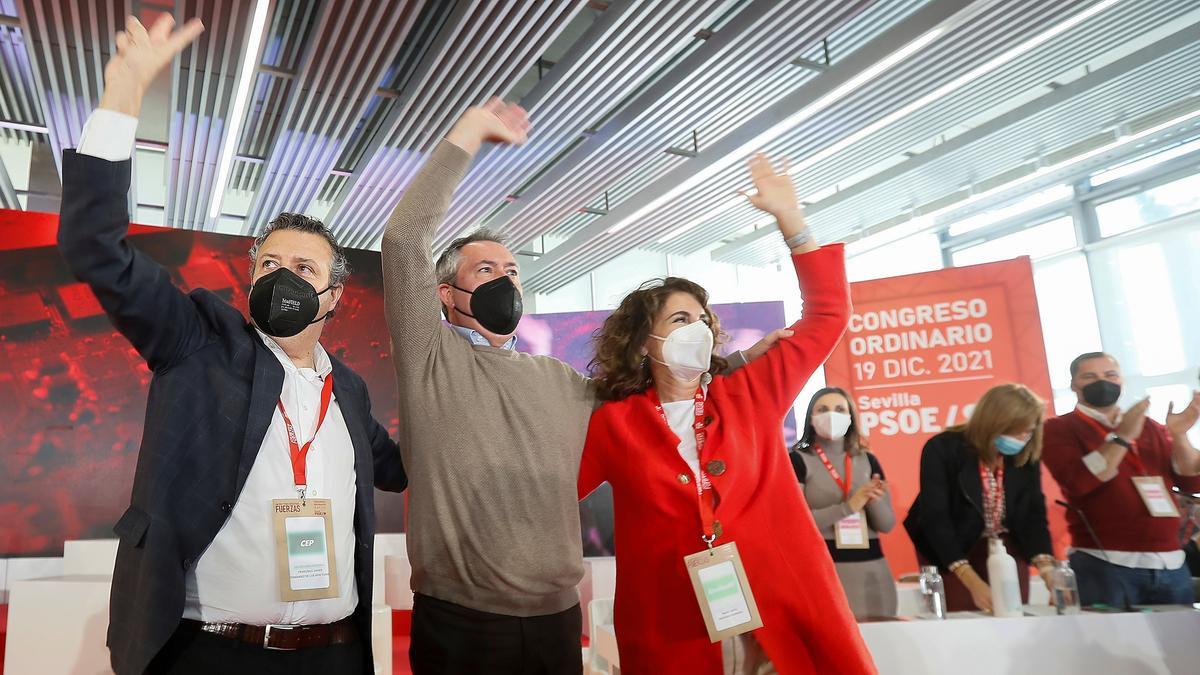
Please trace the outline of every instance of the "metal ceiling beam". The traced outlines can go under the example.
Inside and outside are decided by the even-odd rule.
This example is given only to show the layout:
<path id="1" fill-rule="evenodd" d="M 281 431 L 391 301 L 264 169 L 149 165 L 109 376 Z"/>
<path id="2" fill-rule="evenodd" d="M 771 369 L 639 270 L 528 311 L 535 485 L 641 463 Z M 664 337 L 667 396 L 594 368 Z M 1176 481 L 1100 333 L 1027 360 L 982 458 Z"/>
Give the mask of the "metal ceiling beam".
<path id="1" fill-rule="evenodd" d="M 1049 90 L 1042 96 L 979 125 L 901 163 L 893 166 L 811 205 L 805 209 L 810 216 L 845 201 L 863 194 L 901 176 L 960 150 L 1001 130 L 1056 106 L 1097 87 L 1105 84 L 1177 50 L 1200 42 L 1200 24 L 1193 24 L 1138 51 L 1134 52 L 1071 82 Z M 761 228 L 737 238 L 711 252 L 712 258 L 719 261 L 765 238 L 779 236 L 775 228 Z"/>
<path id="2" fill-rule="evenodd" d="M 572 256 L 612 229 L 663 200 L 663 195 L 703 176 L 742 160 L 741 151 L 744 146 L 808 105 L 849 82 L 904 46 L 909 44 L 954 18 L 975 11 L 971 5 L 985 5 L 990 3 L 964 3 L 960 0 L 932 0 L 924 6 L 876 37 L 863 47 L 745 122 L 699 153 L 696 159 L 685 162 L 649 184 L 636 194 L 615 207 L 608 215 L 593 221 L 526 268 L 522 278 L 527 288 L 538 290 L 538 278 L 564 265 L 577 265 L 570 280 L 589 272 L 605 262 L 601 260 L 581 265 Z M 744 17 L 740 13 L 734 22 L 718 33 L 692 56 L 697 58 L 711 45 L 721 40 L 728 29 Z M 695 69 L 686 59 L 667 78 L 682 79 Z M 744 9 L 743 14 L 758 6 L 764 12 L 772 3 L 756 3 Z M 638 100 L 629 109 L 640 109 L 649 102 Z M 657 95 L 654 91 L 646 93 L 649 98 Z"/>
<path id="3" fill-rule="evenodd" d="M 361 177 L 361 169 L 375 157 L 385 145 L 394 130 L 399 126 L 408 110 L 407 104 L 418 94 L 441 55 L 449 48 L 464 23 L 471 15 L 475 8 L 473 3 L 466 0 L 457 0 L 454 9 L 444 20 L 402 89 L 395 95 L 391 108 L 385 118 L 375 129 L 362 154 L 363 161 L 347 179 L 330 210 L 329 220 L 333 221 L 342 208 L 346 199 L 354 190 Z"/>
<path id="4" fill-rule="evenodd" d="M 209 226 L 210 203 L 222 147 L 227 143 L 238 144 L 238 138 L 228 138 L 227 129 L 234 124 L 230 117 L 237 86 L 237 75 L 244 60 L 261 61 L 260 53 L 247 53 L 252 27 L 252 13 L 258 0 L 234 0 L 223 7 L 210 5 L 200 0 L 180 0 L 178 11 L 188 16 L 198 16 L 208 28 L 186 51 L 175 57 L 171 77 L 170 109 L 173 114 L 168 131 L 167 169 L 169 177 L 164 224 L 183 229 L 203 229 Z"/>
<path id="5" fill-rule="evenodd" d="M 422 0 L 399 8 L 365 6 L 355 13 L 339 12 L 333 3 L 326 3 L 318 20 L 313 46 L 329 40 L 349 43 L 383 43 L 386 48 L 375 50 L 316 50 L 309 44 L 294 74 L 296 85 L 291 88 L 281 117 L 283 123 L 279 138 L 272 145 L 267 155 L 261 184 L 248 211 L 243 231 L 251 235 L 279 212 L 302 212 L 308 209 L 341 154 L 342 149 L 365 112 L 388 70 L 394 66 L 398 54 L 425 5 Z"/>
<path id="6" fill-rule="evenodd" d="M 557 3 L 525 3 L 491 4 L 466 21 L 447 49 L 437 56 L 437 65 L 419 86 L 422 94 L 403 103 L 407 111 L 389 132 L 381 149 L 356 172 L 356 183 L 338 211 L 335 231 L 354 229 L 347 245 L 362 247 L 374 247 L 381 239 L 388 215 L 419 168 L 419 156 L 433 148 L 465 108 L 496 94 L 502 95 L 511 89 L 562 32 L 583 5 L 582 0 L 565 0 Z"/>
<path id="7" fill-rule="evenodd" d="M 691 54 L 682 60 L 655 83 L 576 146 L 554 166 L 521 192 L 521 199 L 504 205 L 486 222 L 490 229 L 500 229 L 517 215 L 524 205 L 550 191 L 571 172 L 573 166 L 600 150 L 613 136 L 636 120 L 664 91 L 668 91 L 719 58 L 727 46 L 755 27 L 763 17 L 788 0 L 756 0 L 740 11 L 731 22 L 715 33 Z M 584 230 L 591 233 L 596 229 L 590 226 Z M 625 203 L 637 201 L 636 196 Z M 577 238 L 571 237 L 563 246 Z M 538 267 L 546 265 L 543 261 Z"/>
<path id="8" fill-rule="evenodd" d="M 596 135 L 594 130 L 620 101 L 636 95 L 654 70 L 637 64 L 656 64 L 670 57 L 671 51 L 690 40 L 695 26 L 720 4 L 711 0 L 691 1 L 691 12 L 681 16 L 680 1 L 651 3 L 634 0 L 620 0 L 596 17 L 520 102 L 535 118 L 538 132 L 520 148 L 485 145 L 464 180 L 460 194 L 434 240 L 434 248 L 439 249 L 460 233 L 487 221 L 502 203 L 524 192 L 545 171 L 563 160 L 575 143 Z M 577 201 L 567 198 L 568 209 L 575 212 Z M 597 99 L 595 92 L 605 92 L 603 99 Z M 566 187 L 559 183 L 555 191 Z"/>

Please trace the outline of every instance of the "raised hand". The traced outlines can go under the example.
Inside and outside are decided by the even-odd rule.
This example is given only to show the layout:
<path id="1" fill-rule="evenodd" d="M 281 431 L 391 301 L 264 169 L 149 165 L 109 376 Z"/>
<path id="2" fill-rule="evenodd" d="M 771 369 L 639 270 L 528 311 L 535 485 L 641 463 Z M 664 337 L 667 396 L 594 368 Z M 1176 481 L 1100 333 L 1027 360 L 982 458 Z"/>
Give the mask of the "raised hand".
<path id="1" fill-rule="evenodd" d="M 105 87 L 99 107 L 137 116 L 140 111 L 141 102 L 145 91 L 157 76 L 172 59 L 195 40 L 204 29 L 199 19 L 191 19 L 178 30 L 174 30 L 175 25 L 173 17 L 168 13 L 161 13 L 148 31 L 134 16 L 127 17 L 126 30 L 118 33 L 116 37 L 117 52 L 109 61 L 105 69 Z"/>
<path id="2" fill-rule="evenodd" d="M 807 233 L 807 226 L 788 168 L 788 163 L 785 159 L 776 167 L 766 155 L 760 152 L 749 160 L 748 165 L 755 188 L 753 192 L 739 191 L 753 206 L 774 216 L 778 227 L 792 253 L 797 254 L 809 252 L 817 248 L 814 239 Z"/>
<path id="3" fill-rule="evenodd" d="M 776 329 L 769 333 L 748 349 L 744 350 L 743 354 L 747 362 L 752 361 L 762 356 L 775 344 L 782 338 L 791 337 L 794 335 L 794 331 L 787 329 Z"/>
<path id="4" fill-rule="evenodd" d="M 1185 436 L 1196 424 L 1200 417 L 1200 392 L 1194 392 L 1192 399 L 1187 406 L 1177 413 L 1174 412 L 1174 402 L 1169 403 L 1166 419 L 1166 426 L 1169 433 L 1174 437 Z"/>
<path id="5" fill-rule="evenodd" d="M 1117 434 L 1126 440 L 1131 442 L 1137 439 L 1141 436 L 1144 426 L 1147 412 L 1150 402 L 1148 396 L 1130 407 L 1124 414 L 1120 424 L 1116 430 Z"/>
<path id="6" fill-rule="evenodd" d="M 848 504 L 852 511 L 857 512 L 862 510 L 865 506 L 882 498 L 886 492 L 886 486 L 880 478 L 878 474 L 874 474 L 869 482 L 864 484 L 857 489 L 854 494 L 849 497 Z"/>
<path id="7" fill-rule="evenodd" d="M 786 159 L 779 163 L 778 167 L 772 165 L 771 160 L 762 152 L 756 154 L 747 162 L 755 188 L 755 192 L 738 191 L 744 196 L 757 208 L 778 217 L 782 214 L 799 211 L 799 204 L 792 178 L 788 172 L 789 164 Z"/>
<path id="8" fill-rule="evenodd" d="M 531 125 L 525 110 L 518 105 L 493 97 L 482 106 L 472 107 L 465 111 L 446 137 L 448 141 L 474 155 L 483 143 L 490 142 L 499 144 L 520 145 L 526 142 Z"/>

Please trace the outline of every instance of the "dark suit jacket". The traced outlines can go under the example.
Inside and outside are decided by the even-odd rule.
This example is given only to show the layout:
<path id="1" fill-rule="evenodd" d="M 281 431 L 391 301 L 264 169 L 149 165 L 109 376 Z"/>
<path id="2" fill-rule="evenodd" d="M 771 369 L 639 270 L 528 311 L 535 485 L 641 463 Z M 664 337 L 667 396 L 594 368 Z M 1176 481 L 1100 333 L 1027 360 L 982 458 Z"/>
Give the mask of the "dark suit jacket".
<path id="1" fill-rule="evenodd" d="M 903 523 L 919 555 L 944 570 L 946 565 L 968 557 L 968 553 L 985 531 L 983 490 L 978 467 L 978 454 L 966 441 L 962 433 L 947 431 L 932 437 L 922 451 L 920 467 L 920 491 Z M 1004 476 L 1006 512 L 1004 523 L 1019 555 L 1027 559 L 1040 554 L 1053 554 L 1046 516 L 1045 498 L 1042 491 L 1040 462 L 1032 462 L 1017 468 L 1012 457 L 1004 457 Z"/>
<path id="2" fill-rule="evenodd" d="M 90 285 L 115 327 L 132 343 L 153 372 L 130 506 L 113 529 L 120 539 L 112 586 L 108 642 L 113 670 L 122 675 L 143 672 L 177 627 L 184 608 L 185 576 L 219 531 L 237 501 L 272 418 L 285 375 L 282 366 L 238 310 L 203 288 L 186 295 L 173 284 L 166 270 L 127 242 L 130 162 L 111 162 L 66 150 L 63 159 L 63 197 L 58 241 L 61 253 L 76 276 Z M 366 645 L 363 672 L 372 672 L 369 637 L 375 519 L 372 486 L 398 492 L 408 485 L 397 446 L 372 416 L 367 389 L 362 379 L 331 355 L 336 397 L 353 441 L 356 488 L 354 527 L 357 543 L 354 570 L 360 602 L 353 615 Z"/>

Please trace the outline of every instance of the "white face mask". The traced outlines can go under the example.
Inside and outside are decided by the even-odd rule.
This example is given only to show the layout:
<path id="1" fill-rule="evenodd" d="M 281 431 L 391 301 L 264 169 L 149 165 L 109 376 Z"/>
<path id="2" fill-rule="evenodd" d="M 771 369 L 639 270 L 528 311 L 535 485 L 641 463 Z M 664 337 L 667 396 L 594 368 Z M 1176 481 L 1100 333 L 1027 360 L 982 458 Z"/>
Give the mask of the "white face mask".
<path id="1" fill-rule="evenodd" d="M 818 435 L 822 438 L 830 440 L 836 440 L 844 437 L 851 424 L 851 416 L 842 412 L 830 411 L 812 415 L 812 423 Z"/>
<path id="2" fill-rule="evenodd" d="M 713 336 L 711 328 L 704 321 L 697 321 L 675 330 L 666 338 L 651 334 L 650 337 L 664 341 L 662 349 L 663 362 L 650 355 L 651 360 L 666 366 L 675 377 L 686 382 L 696 381 L 710 369 L 713 344 Z"/>

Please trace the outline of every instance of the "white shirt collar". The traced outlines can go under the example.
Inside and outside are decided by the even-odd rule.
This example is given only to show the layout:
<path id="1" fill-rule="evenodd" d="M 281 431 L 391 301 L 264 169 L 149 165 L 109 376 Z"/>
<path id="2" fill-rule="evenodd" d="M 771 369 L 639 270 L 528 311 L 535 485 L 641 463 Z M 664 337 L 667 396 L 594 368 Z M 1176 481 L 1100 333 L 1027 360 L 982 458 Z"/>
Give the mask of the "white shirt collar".
<path id="1" fill-rule="evenodd" d="M 1106 428 L 1114 429 L 1119 425 L 1124 414 L 1119 412 L 1114 422 L 1110 422 L 1107 416 L 1104 413 L 1078 402 L 1077 408 L 1080 412 L 1104 425 Z"/>
<path id="2" fill-rule="evenodd" d="M 272 337 L 255 327 L 256 331 L 264 343 L 278 359 L 287 371 L 301 372 L 309 369 L 301 369 L 296 366 L 284 350 Z M 319 341 L 315 346 L 313 353 L 314 367 L 312 371 L 319 377 L 323 379 L 333 370 L 331 360 Z"/>
<path id="3" fill-rule="evenodd" d="M 451 328 L 468 340 L 472 345 L 483 346 L 492 346 L 489 340 L 478 331 L 467 327 L 449 324 Z M 517 338 L 514 334 L 500 349 L 511 351 L 515 350 Z"/>

